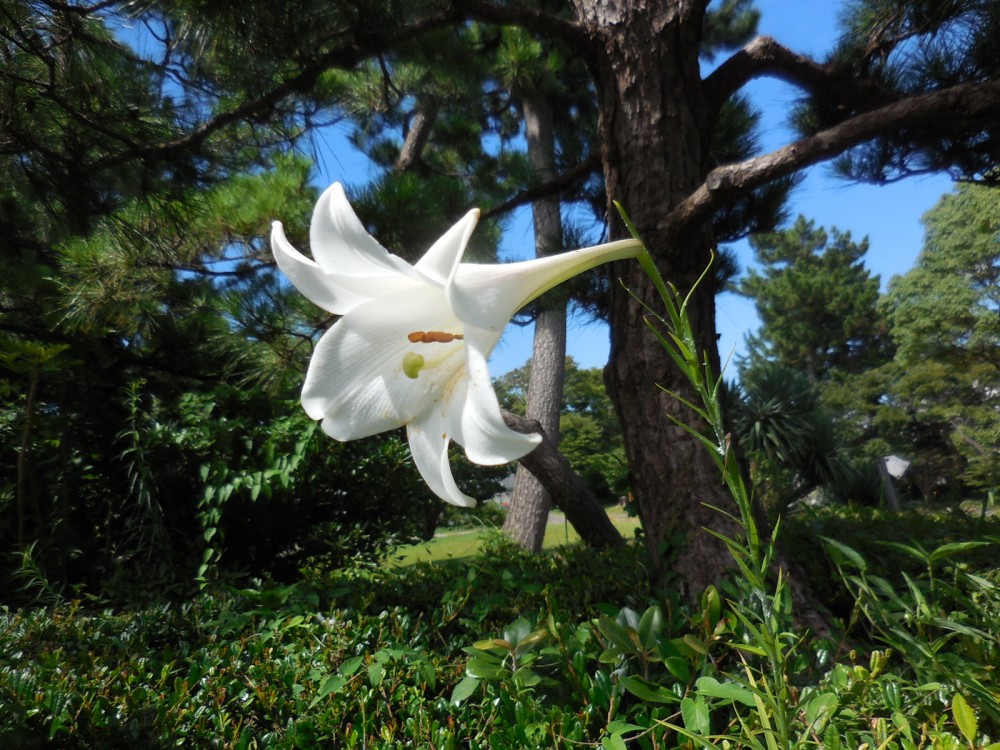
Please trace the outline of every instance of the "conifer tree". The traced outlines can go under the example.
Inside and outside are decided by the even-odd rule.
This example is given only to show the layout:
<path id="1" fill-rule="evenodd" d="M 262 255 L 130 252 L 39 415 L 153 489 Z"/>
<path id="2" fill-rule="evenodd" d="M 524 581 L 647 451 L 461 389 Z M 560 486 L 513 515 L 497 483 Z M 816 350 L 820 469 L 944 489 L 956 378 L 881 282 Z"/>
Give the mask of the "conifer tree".
<path id="1" fill-rule="evenodd" d="M 748 339 L 751 348 L 749 367 L 760 361 L 772 361 L 805 373 L 814 384 L 828 378 L 834 368 L 844 373 L 855 372 L 881 363 L 884 334 L 876 309 L 879 293 L 879 278 L 868 273 L 863 259 L 868 249 L 867 237 L 855 244 L 849 232 L 843 233 L 833 228 L 829 234 L 800 215 L 792 227 L 778 232 L 751 236 L 750 243 L 761 271 L 753 270 L 739 282 L 738 291 L 754 300 L 762 323 L 758 333 Z"/>
<path id="2" fill-rule="evenodd" d="M 888 389 L 879 406 L 877 419 L 889 445 L 917 463 L 917 471 L 927 477 L 925 493 L 960 499 L 968 487 L 980 494 L 1000 487 L 1000 268 L 1000 194 L 995 187 L 961 185 L 925 214 L 926 242 L 914 268 L 905 274 L 893 278 L 882 302 L 898 350 L 885 381 Z"/>

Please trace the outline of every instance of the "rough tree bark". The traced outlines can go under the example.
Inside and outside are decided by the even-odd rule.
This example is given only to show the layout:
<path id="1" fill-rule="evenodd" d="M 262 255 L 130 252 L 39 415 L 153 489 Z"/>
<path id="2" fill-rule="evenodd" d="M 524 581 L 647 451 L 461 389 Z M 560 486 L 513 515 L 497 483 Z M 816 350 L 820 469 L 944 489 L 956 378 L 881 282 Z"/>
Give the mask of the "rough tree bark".
<path id="1" fill-rule="evenodd" d="M 618 200 L 626 207 L 665 278 L 686 292 L 708 264 L 713 241 L 709 224 L 714 213 L 755 188 L 835 156 L 859 144 L 906 127 L 966 135 L 994 130 L 1000 119 L 1000 80 L 959 83 L 924 93 L 903 95 L 836 63 L 817 63 L 763 37 L 751 42 L 702 81 L 699 66 L 702 25 L 709 0 L 571 0 L 572 20 L 534 8 L 485 0 L 455 0 L 458 13 L 489 23 L 512 24 L 561 38 L 581 55 L 591 68 L 600 105 L 604 171 L 610 216 L 616 216 L 609 201 Z M 612 359 L 605 376 L 622 422 L 632 481 L 650 550 L 663 569 L 673 568 L 693 596 L 720 575 L 730 560 L 724 548 L 702 529 L 707 526 L 726 533 L 737 533 L 724 516 L 707 508 L 707 504 L 732 509 L 710 458 L 690 436 L 669 424 L 667 413 L 691 424 L 694 416 L 655 383 L 690 399 L 690 387 L 642 325 L 643 304 L 659 305 L 652 286 L 634 264 L 619 263 L 613 270 L 628 289 L 613 285 L 611 307 Z M 764 75 L 780 78 L 807 92 L 819 92 L 844 105 L 846 119 L 772 152 L 737 163 L 712 168 L 707 149 L 722 103 L 752 79 Z M 713 368 L 718 371 L 713 283 L 708 278 L 687 307 L 700 345 Z M 613 224 L 612 236 L 622 237 L 625 228 Z M 661 558 L 669 540 L 673 560 Z"/>
<path id="2" fill-rule="evenodd" d="M 707 221 L 680 234 L 670 231 L 664 217 L 704 183 L 710 133 L 699 68 L 699 50 L 705 2 L 632 2 L 628 0 L 573 0 L 576 11 L 596 51 L 590 60 L 598 85 L 604 153 L 604 173 L 611 217 L 616 215 L 609 202 L 616 199 L 625 207 L 666 279 L 682 290 L 689 290 L 709 262 L 713 239 Z M 634 263 L 619 263 L 612 271 L 624 284 L 613 284 L 610 311 L 612 347 L 606 380 L 622 424 L 632 486 L 653 564 L 677 573 L 691 596 L 720 577 L 731 561 L 723 545 L 702 529 L 707 526 L 731 535 L 739 532 L 729 519 L 706 505 L 736 510 L 703 446 L 667 419 L 668 414 L 692 424 L 696 416 L 658 385 L 696 402 L 692 389 L 645 326 L 643 302 L 656 311 L 662 307 L 649 280 Z M 708 276 L 687 307 L 701 348 L 718 373 L 713 283 Z M 624 228 L 614 223 L 611 234 L 621 236 Z"/>
<path id="3" fill-rule="evenodd" d="M 530 375 L 526 403 L 526 418 L 536 420 L 557 448 L 559 440 L 559 424 L 565 373 L 567 304 L 564 298 L 549 296 L 536 316 Z M 509 511 L 503 527 L 504 532 L 525 549 L 538 552 L 541 548 L 552 500 L 542 484 L 522 462 L 518 466 Z M 555 177 L 555 147 L 551 108 L 539 91 L 521 91 L 522 111 L 525 125 L 529 162 L 540 179 L 546 181 Z M 562 229 L 559 198 L 554 195 L 534 202 L 532 208 L 537 256 L 541 257 L 560 251 L 562 247 Z"/>

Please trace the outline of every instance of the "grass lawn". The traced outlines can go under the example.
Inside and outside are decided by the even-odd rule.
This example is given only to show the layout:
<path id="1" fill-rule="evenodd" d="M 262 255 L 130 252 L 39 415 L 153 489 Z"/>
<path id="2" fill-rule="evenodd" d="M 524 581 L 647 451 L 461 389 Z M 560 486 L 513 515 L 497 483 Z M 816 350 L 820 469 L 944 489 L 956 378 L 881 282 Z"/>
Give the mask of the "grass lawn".
<path id="1" fill-rule="evenodd" d="M 389 559 L 390 564 L 397 566 L 405 566 L 420 562 L 431 562 L 439 560 L 467 558 L 475 555 L 482 537 L 488 529 L 480 528 L 441 532 L 428 542 L 400 547 Z M 580 537 L 559 512 L 553 512 L 550 517 L 543 543 L 544 548 L 548 549 L 579 542 Z M 629 517 L 622 509 L 615 508 L 608 511 L 609 516 L 614 524 L 626 539 L 632 539 L 639 524 L 638 518 Z"/>

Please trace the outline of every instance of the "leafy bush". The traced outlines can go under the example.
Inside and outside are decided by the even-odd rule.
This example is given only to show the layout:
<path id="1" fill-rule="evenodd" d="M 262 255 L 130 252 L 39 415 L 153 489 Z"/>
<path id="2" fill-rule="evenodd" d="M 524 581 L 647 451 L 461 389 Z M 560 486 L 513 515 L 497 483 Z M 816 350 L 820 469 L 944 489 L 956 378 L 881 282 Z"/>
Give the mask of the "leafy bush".
<path id="1" fill-rule="evenodd" d="M 439 527 L 455 529 L 464 528 L 478 528 L 483 527 L 496 529 L 502 527 L 506 517 L 506 510 L 497 503 L 493 502 L 481 502 L 476 507 L 465 508 L 449 505 L 445 505 L 442 509 L 438 525 Z"/>
<path id="2" fill-rule="evenodd" d="M 425 565 L 406 570 L 357 571 L 312 584 L 261 584 L 251 588 L 208 591 L 188 602 L 161 604 L 128 611 L 94 610 L 72 601 L 49 608 L 0 613 L 0 747 L 85 747 L 90 748 L 199 746 L 288 748 L 326 746 L 361 747 L 489 747 L 495 723 L 511 718 L 501 712 L 486 718 L 477 706 L 453 704 L 450 697 L 463 675 L 462 648 L 473 639 L 524 613 L 561 621 L 598 616 L 600 595 L 622 600 L 650 599 L 653 593 L 633 553 L 601 556 L 579 548 L 543 558 L 515 552 L 508 543 L 496 541 L 469 567 L 457 564 Z M 563 708 L 545 707 L 545 713 L 562 714 Z M 597 589 L 590 584 L 603 574 L 605 581 Z"/>
<path id="3" fill-rule="evenodd" d="M 895 587 L 906 585 L 904 576 L 915 577 L 922 575 L 926 568 L 921 562 L 897 546 L 917 542 L 928 550 L 947 544 L 1000 536 L 1000 517 L 975 518 L 964 513 L 945 513 L 916 506 L 903 511 L 861 507 L 813 508 L 790 515 L 782 522 L 782 540 L 789 557 L 805 570 L 819 598 L 838 615 L 847 618 L 854 602 L 837 576 L 833 559 L 827 554 L 817 554 L 817 538 L 822 537 L 832 538 L 858 551 L 865 559 L 868 571 L 873 575 L 890 580 Z M 988 545 L 967 550 L 961 561 L 971 569 L 988 571 L 996 567 L 996 552 Z"/>
<path id="4" fill-rule="evenodd" d="M 762 741 L 769 747 L 755 701 L 778 684 L 787 687 L 788 719 L 804 747 L 969 747 L 968 731 L 979 748 L 1000 735 L 988 694 L 996 689 L 1000 604 L 996 583 L 963 562 L 996 547 L 964 546 L 933 561 L 934 593 L 925 566 L 911 551 L 894 550 L 915 562 L 910 586 L 900 577 L 882 582 L 849 551 L 836 558 L 860 603 L 849 640 L 820 641 L 796 627 L 787 595 L 774 601 L 785 670 L 777 682 L 762 670 L 768 663 L 753 634 L 756 594 L 736 582 L 706 591 L 696 606 L 684 604 L 670 588 L 658 589 L 643 572 L 641 549 L 599 554 L 578 546 L 541 556 L 526 554 L 497 535 L 471 561 L 322 573 L 295 584 L 259 583 L 247 588 L 215 588 L 185 601 L 107 610 L 78 602 L 0 613 L 0 747 L 111 748 L 193 746 L 293 748 L 297 747 L 574 748 L 580 741 L 610 748 L 704 747 L 691 737 L 727 736 Z M 828 532 L 838 515 L 826 510 Z M 847 526 L 853 511 L 839 508 Z"/>

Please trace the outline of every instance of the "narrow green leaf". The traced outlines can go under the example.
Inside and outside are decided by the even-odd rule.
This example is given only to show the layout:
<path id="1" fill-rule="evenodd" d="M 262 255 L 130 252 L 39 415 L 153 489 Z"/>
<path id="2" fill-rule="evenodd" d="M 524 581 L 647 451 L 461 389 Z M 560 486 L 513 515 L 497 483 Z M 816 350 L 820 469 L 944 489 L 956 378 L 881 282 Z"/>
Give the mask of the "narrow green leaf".
<path id="1" fill-rule="evenodd" d="M 966 542 L 958 542 L 945 544 L 937 548 L 930 553 L 929 559 L 932 563 L 967 551 L 985 546 L 989 546 L 990 543 L 985 541 L 968 541 Z"/>
<path id="2" fill-rule="evenodd" d="M 831 550 L 831 552 L 838 553 L 841 558 L 850 561 L 858 570 L 863 572 L 867 570 L 867 564 L 860 554 L 846 545 L 836 540 L 821 535 L 820 538 Z M 838 554 L 833 554 L 834 561 L 837 562 Z"/>
<path id="3" fill-rule="evenodd" d="M 606 729 L 607 733 L 620 735 L 627 732 L 644 731 L 648 728 L 636 724 L 621 720 L 614 720 L 609 723 Z"/>

